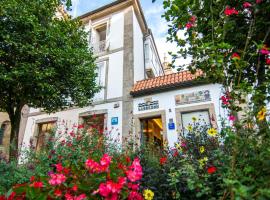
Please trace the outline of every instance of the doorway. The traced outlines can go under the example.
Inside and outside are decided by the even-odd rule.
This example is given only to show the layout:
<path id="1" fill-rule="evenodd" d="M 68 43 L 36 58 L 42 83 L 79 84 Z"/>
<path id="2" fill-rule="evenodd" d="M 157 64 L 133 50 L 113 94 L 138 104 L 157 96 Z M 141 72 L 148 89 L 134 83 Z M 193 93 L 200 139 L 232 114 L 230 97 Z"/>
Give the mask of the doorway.
<path id="1" fill-rule="evenodd" d="M 141 131 L 141 144 L 146 145 L 152 145 L 158 147 L 163 147 L 163 128 L 162 117 L 160 116 L 155 116 L 157 117 L 153 117 L 140 119 Z"/>

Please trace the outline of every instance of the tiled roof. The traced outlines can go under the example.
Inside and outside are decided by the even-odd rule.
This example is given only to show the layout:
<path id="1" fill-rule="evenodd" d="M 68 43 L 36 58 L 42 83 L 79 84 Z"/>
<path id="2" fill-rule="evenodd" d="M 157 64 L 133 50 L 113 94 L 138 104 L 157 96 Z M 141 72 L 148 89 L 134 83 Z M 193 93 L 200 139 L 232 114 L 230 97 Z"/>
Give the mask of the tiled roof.
<path id="1" fill-rule="evenodd" d="M 175 88 L 191 86 L 195 84 L 197 78 L 202 76 L 203 72 L 202 71 L 198 71 L 194 74 L 193 74 L 189 71 L 181 71 L 183 72 L 174 73 L 149 79 L 141 80 L 142 81 L 137 81 L 133 87 L 130 93 L 134 96 L 138 96 L 150 93 L 153 93 L 157 91 L 175 89 Z"/>

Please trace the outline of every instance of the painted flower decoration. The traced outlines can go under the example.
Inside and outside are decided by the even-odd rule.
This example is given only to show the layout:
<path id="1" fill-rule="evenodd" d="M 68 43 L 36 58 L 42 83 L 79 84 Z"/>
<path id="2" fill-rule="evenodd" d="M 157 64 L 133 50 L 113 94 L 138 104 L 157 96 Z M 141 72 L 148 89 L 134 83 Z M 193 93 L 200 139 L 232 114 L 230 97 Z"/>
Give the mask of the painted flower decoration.
<path id="1" fill-rule="evenodd" d="M 239 12 L 234 8 L 231 8 L 228 6 L 227 5 L 224 11 L 224 13 L 226 16 L 235 15 L 233 14 L 238 15 Z"/>
<path id="2" fill-rule="evenodd" d="M 197 121 L 197 118 L 196 117 L 192 117 L 192 121 L 195 122 Z"/>
<path id="3" fill-rule="evenodd" d="M 143 191 L 143 195 L 145 200 L 152 200 L 154 197 L 154 192 L 152 190 L 148 189 L 147 189 Z"/>
<path id="4" fill-rule="evenodd" d="M 259 121 L 263 121 L 265 119 L 267 111 L 265 107 L 264 107 L 258 112 L 257 117 Z"/>
<path id="5" fill-rule="evenodd" d="M 190 125 L 189 125 L 185 128 L 189 131 L 192 131 L 193 129 L 194 128 Z"/>
<path id="6" fill-rule="evenodd" d="M 211 128 L 207 130 L 208 135 L 212 136 L 210 137 L 215 137 L 217 134 L 217 130 L 213 128 Z"/>
<path id="7" fill-rule="evenodd" d="M 208 174 L 212 174 L 216 172 L 217 170 L 218 169 L 214 166 L 211 166 L 207 168 L 207 170 Z"/>
<path id="8" fill-rule="evenodd" d="M 199 150 L 201 154 L 205 152 L 205 147 L 203 146 L 201 146 Z"/>

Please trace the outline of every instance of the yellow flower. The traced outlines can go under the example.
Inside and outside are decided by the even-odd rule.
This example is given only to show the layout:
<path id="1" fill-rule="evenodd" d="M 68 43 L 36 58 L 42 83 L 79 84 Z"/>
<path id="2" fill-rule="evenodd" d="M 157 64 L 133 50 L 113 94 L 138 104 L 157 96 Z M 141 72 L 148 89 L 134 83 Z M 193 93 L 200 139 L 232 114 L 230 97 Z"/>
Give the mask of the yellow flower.
<path id="1" fill-rule="evenodd" d="M 259 121 L 260 121 L 264 120 L 266 115 L 266 111 L 267 111 L 265 107 L 264 107 L 258 112 L 257 117 Z"/>
<path id="2" fill-rule="evenodd" d="M 208 135 L 212 136 L 212 137 L 216 136 L 217 132 L 217 130 L 213 128 L 211 128 L 207 130 Z"/>
<path id="3" fill-rule="evenodd" d="M 182 149 L 179 143 L 176 143 L 175 146 L 180 152 Z"/>
<path id="4" fill-rule="evenodd" d="M 143 195 L 145 200 L 152 200 L 154 196 L 154 192 L 149 189 L 147 189 L 143 191 Z"/>
<path id="5" fill-rule="evenodd" d="M 198 120 L 197 119 L 196 117 L 192 117 L 192 121 L 194 122 Z"/>
<path id="6" fill-rule="evenodd" d="M 201 154 L 204 153 L 205 149 L 205 147 L 203 146 L 200 147 L 200 152 Z"/>
<path id="7" fill-rule="evenodd" d="M 199 162 L 200 167 L 203 167 L 206 163 L 208 160 L 208 158 L 206 157 L 203 158 L 198 160 Z"/>
<path id="8" fill-rule="evenodd" d="M 189 131 L 192 131 L 193 129 L 194 128 L 190 125 L 189 125 L 185 128 Z"/>

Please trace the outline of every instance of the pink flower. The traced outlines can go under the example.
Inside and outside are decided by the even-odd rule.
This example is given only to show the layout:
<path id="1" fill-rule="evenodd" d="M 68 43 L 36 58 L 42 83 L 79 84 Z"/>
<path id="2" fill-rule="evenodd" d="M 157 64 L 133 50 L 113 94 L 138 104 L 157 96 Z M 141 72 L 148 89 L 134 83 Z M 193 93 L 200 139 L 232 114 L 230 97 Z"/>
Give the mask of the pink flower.
<path id="1" fill-rule="evenodd" d="M 74 200 L 83 200 L 87 198 L 86 194 L 82 194 L 78 196 L 76 196 L 75 195 Z"/>
<path id="2" fill-rule="evenodd" d="M 233 53 L 232 55 L 232 59 L 236 60 L 240 60 L 240 55 L 237 53 Z"/>
<path id="3" fill-rule="evenodd" d="M 103 167 L 108 168 L 111 162 L 111 158 L 112 159 L 108 154 L 104 154 L 100 161 L 100 165 Z"/>
<path id="4" fill-rule="evenodd" d="M 124 177 L 120 177 L 118 180 L 118 182 L 116 183 L 110 180 L 105 183 L 101 183 L 99 187 L 99 194 L 109 200 L 114 199 L 118 200 L 118 195 L 123 187 L 125 183 L 125 179 Z"/>
<path id="5" fill-rule="evenodd" d="M 62 174 L 52 174 L 50 175 L 51 179 L 49 180 L 49 184 L 52 185 L 59 185 L 66 181 L 66 177 Z"/>
<path id="6" fill-rule="evenodd" d="M 231 8 L 228 6 L 227 5 L 224 11 L 224 14 L 227 16 L 233 15 L 233 14 L 237 15 L 238 13 L 238 12 L 235 8 Z"/>
<path id="7" fill-rule="evenodd" d="M 270 58 L 266 58 L 266 64 L 269 65 L 270 65 Z"/>
<path id="8" fill-rule="evenodd" d="M 186 24 L 186 28 L 189 29 L 194 26 L 193 23 L 189 22 Z"/>
<path id="9" fill-rule="evenodd" d="M 265 55 L 269 55 L 270 53 L 270 52 L 265 44 L 260 51 L 261 54 Z"/>
<path id="10" fill-rule="evenodd" d="M 142 195 L 135 191 L 132 191 L 129 193 L 128 200 L 143 200 L 143 199 Z"/>
<path id="11" fill-rule="evenodd" d="M 248 8 L 252 6 L 252 4 L 248 2 L 244 2 L 243 5 L 244 8 Z"/>
<path id="12" fill-rule="evenodd" d="M 99 163 L 98 163 L 91 159 L 87 159 L 89 160 L 86 160 L 85 164 L 86 168 L 90 170 L 91 173 L 97 173 L 101 172 L 100 166 Z"/>
<path id="13" fill-rule="evenodd" d="M 135 182 L 141 179 L 143 174 L 141 165 L 140 164 L 140 160 L 137 158 L 135 158 L 132 164 L 129 168 L 126 173 L 128 178 L 131 182 Z"/>
<path id="14" fill-rule="evenodd" d="M 237 118 L 233 115 L 229 115 L 229 120 L 231 121 L 235 121 L 236 119 Z"/>

